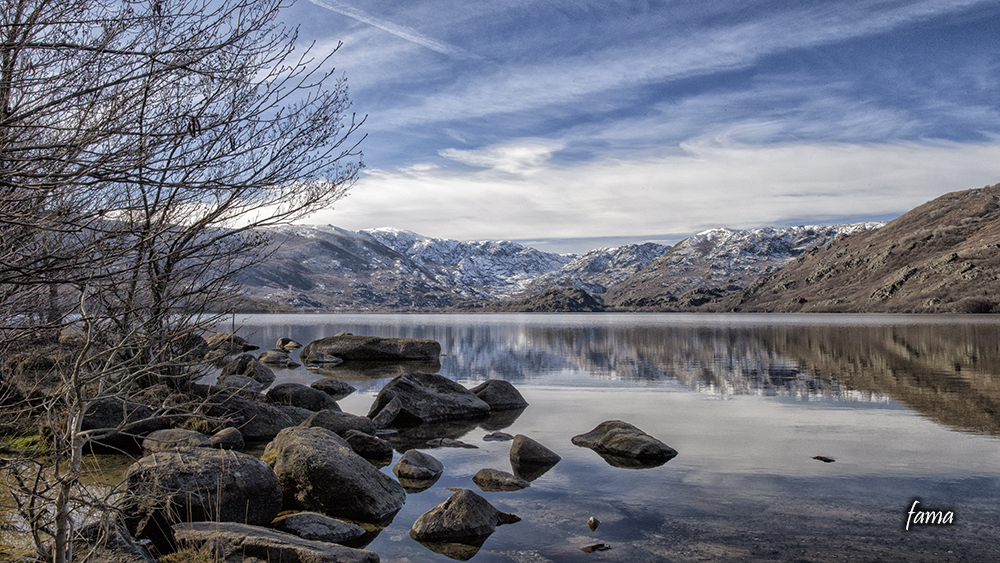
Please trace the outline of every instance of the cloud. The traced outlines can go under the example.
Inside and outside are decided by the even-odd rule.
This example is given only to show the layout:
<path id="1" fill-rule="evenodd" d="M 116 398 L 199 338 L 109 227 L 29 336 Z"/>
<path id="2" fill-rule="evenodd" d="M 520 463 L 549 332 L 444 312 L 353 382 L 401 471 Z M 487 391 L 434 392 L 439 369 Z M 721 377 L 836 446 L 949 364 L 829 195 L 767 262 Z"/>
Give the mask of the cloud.
<path id="1" fill-rule="evenodd" d="M 943 193 L 1000 182 L 1000 144 L 965 145 L 954 143 L 853 144 L 753 146 L 702 141 L 685 144 L 683 153 L 632 159 L 609 159 L 573 165 L 559 164 L 545 158 L 520 160 L 516 176 L 498 175 L 492 167 L 472 173 L 445 168 L 371 171 L 334 212 L 322 212 L 308 219 L 307 223 L 329 223 L 352 229 L 392 226 L 431 236 L 460 239 L 527 239 L 625 237 L 661 238 L 662 233 L 693 233 L 713 227 L 747 228 L 801 223 L 805 219 L 833 223 L 900 214 Z M 475 163 L 504 166 L 496 155 L 509 154 L 509 146 L 460 155 Z"/>
<path id="2" fill-rule="evenodd" d="M 537 170 L 542 164 L 551 159 L 553 153 L 561 149 L 563 144 L 544 140 L 522 140 L 517 142 L 480 150 L 445 149 L 438 152 L 442 157 L 468 165 L 513 174 L 526 174 Z"/>
<path id="3" fill-rule="evenodd" d="M 479 59 L 480 57 L 457 46 L 424 35 L 412 28 L 395 24 L 389 21 L 376 17 L 336 0 L 308 0 L 313 4 L 346 16 L 389 33 L 393 35 L 436 52 L 460 59 Z"/>

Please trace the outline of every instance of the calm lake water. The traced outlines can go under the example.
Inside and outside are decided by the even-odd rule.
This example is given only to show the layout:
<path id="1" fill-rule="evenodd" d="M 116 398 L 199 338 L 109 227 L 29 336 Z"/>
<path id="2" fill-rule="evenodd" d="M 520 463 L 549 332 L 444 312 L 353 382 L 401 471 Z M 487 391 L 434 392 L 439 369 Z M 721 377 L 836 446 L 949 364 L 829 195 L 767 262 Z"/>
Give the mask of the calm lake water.
<path id="1" fill-rule="evenodd" d="M 342 331 L 377 336 L 431 338 L 443 344 L 441 363 L 339 367 L 320 374 L 301 368 L 275 371 L 279 381 L 309 383 L 321 377 L 340 377 L 359 390 L 339 403 L 346 412 L 365 415 L 379 389 L 392 377 L 406 371 L 436 371 L 469 387 L 492 377 L 509 380 L 531 405 L 514 419 L 449 426 L 447 436 L 477 445 L 478 449 L 439 448 L 426 451 L 444 463 L 445 473 L 432 488 L 408 496 L 405 506 L 367 546 L 385 561 L 446 561 L 450 559 L 407 535 L 416 518 L 451 495 L 448 486 L 473 489 L 502 511 L 517 513 L 523 521 L 501 527 L 478 548 L 466 548 L 459 556 L 479 562 L 612 561 L 1000 561 L 1000 317 L 955 317 L 822 315 L 490 314 L 486 315 L 254 315 L 237 318 L 241 335 L 266 350 L 285 335 L 304 344 Z M 615 468 L 591 450 L 572 445 L 570 438 L 612 418 L 630 422 L 680 452 L 665 465 L 646 469 Z M 564 459 L 521 492 L 481 492 L 470 478 L 482 467 L 511 471 L 508 442 L 485 442 L 484 434 L 498 430 L 531 436 Z M 953 525 L 903 527 L 915 499 L 921 508 L 954 512 Z M 611 544 L 609 551 L 585 553 L 579 547 L 596 543 Z M 586 523 L 591 515 L 602 522 L 593 533 Z"/>

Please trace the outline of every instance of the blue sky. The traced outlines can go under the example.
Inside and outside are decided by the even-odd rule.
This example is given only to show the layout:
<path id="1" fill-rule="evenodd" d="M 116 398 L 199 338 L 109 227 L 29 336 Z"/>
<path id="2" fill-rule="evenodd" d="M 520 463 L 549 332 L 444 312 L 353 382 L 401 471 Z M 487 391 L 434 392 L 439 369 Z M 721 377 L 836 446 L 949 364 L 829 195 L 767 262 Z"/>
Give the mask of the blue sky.
<path id="1" fill-rule="evenodd" d="M 366 114 L 365 173 L 351 194 L 336 206 L 305 221 L 351 228 L 397 227 L 429 236 L 466 240 L 507 239 L 558 252 L 582 252 L 595 247 L 646 241 L 670 243 L 711 227 L 745 228 L 890 219 L 941 194 L 1000 182 L 1000 1 L 774 1 L 454 0 L 299 0 L 281 17 L 324 52 L 343 42 L 332 62 L 346 75 L 355 112 Z"/>

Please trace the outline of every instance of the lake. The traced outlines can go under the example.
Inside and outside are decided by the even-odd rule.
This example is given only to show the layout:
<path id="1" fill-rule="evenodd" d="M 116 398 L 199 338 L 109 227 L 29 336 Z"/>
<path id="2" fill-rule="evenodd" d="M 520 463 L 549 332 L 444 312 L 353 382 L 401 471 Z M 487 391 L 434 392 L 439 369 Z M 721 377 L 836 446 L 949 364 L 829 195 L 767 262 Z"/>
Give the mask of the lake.
<path id="1" fill-rule="evenodd" d="M 610 561 L 1000 561 L 1000 321 L 991 316 L 606 314 L 488 314 L 250 315 L 236 318 L 242 336 L 266 349 L 282 336 L 304 343 L 337 333 L 436 339 L 443 347 L 439 364 L 339 366 L 322 375 L 302 368 L 275 371 L 279 381 L 309 383 L 323 376 L 343 378 L 359 390 L 339 402 L 345 411 L 365 415 L 379 389 L 392 377 L 406 371 L 435 371 L 469 387 L 492 377 L 512 382 L 531 405 L 514 419 L 449 426 L 449 436 L 479 447 L 425 449 L 445 465 L 444 476 L 431 488 L 408 496 L 405 506 L 367 546 L 385 561 L 448 561 L 440 546 L 424 546 L 407 535 L 416 518 L 451 495 L 448 487 L 472 488 L 501 510 L 519 515 L 522 521 L 501 527 L 481 545 L 448 552 L 451 557 L 481 562 Z M 679 451 L 679 456 L 660 466 L 643 469 L 619 468 L 569 440 L 606 420 L 630 422 Z M 511 471 L 508 442 L 486 442 L 482 437 L 494 430 L 530 436 L 562 456 L 562 460 L 520 492 L 481 492 L 470 478 L 482 467 Z M 919 509 L 953 513 L 953 525 L 905 525 L 916 501 Z M 606 542 L 611 550 L 584 554 L 579 547 Z M 602 522 L 594 532 L 587 525 L 590 516 Z"/>

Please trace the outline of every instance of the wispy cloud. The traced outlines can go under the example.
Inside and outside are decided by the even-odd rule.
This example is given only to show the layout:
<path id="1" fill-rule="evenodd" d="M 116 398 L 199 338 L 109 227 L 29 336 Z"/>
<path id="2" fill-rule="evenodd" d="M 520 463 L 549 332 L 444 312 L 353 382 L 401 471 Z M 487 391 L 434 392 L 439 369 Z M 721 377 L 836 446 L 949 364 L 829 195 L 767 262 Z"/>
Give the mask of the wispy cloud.
<path id="1" fill-rule="evenodd" d="M 412 28 L 404 26 L 376 17 L 337 0 L 308 0 L 313 4 L 346 16 L 389 33 L 405 40 L 442 54 L 461 59 L 476 59 L 480 57 L 457 46 L 424 35 Z"/>

